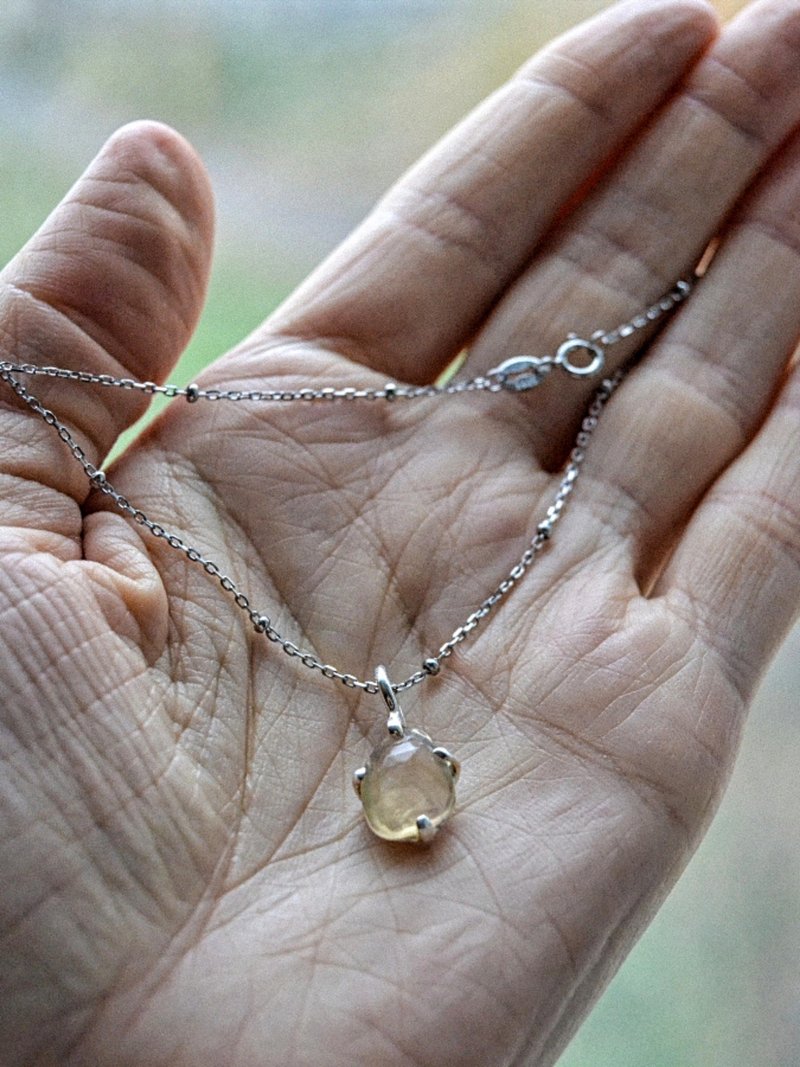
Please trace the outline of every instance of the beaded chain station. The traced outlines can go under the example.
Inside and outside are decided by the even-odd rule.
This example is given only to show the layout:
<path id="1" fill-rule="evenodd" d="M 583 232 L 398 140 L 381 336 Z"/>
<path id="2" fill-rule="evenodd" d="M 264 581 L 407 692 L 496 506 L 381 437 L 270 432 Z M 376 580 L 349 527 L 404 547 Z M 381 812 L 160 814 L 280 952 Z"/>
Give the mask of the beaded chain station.
<path id="1" fill-rule="evenodd" d="M 472 392 L 527 391 L 541 383 L 556 368 L 575 378 L 595 377 L 604 369 L 605 349 L 652 325 L 686 299 L 693 289 L 695 279 L 683 279 L 645 310 L 609 332 L 598 330 L 586 340 L 571 334 L 552 356 L 514 356 L 484 375 L 439 385 L 414 386 L 389 382 L 380 388 L 303 388 L 292 390 L 231 390 L 203 388 L 194 383 L 184 387 L 59 367 L 0 361 L 0 376 L 28 407 L 55 430 L 83 470 L 92 487 L 110 498 L 120 511 L 216 579 L 257 631 L 305 666 L 347 686 L 373 694 L 381 693 L 388 704 L 387 683 L 381 684 L 378 679 L 361 679 L 322 661 L 314 652 L 304 649 L 277 631 L 269 616 L 254 608 L 249 598 L 215 561 L 142 511 L 110 483 L 104 471 L 92 464 L 68 427 L 25 386 L 15 375 L 36 376 L 122 389 L 171 398 L 183 397 L 188 402 L 270 402 L 397 401 L 456 395 Z M 576 483 L 589 441 L 605 406 L 621 379 L 622 371 L 602 380 L 589 405 L 552 502 L 520 558 L 493 592 L 454 630 L 450 637 L 405 680 L 388 685 L 391 692 L 400 694 L 439 672 L 441 665 L 523 578 L 548 540 Z"/>

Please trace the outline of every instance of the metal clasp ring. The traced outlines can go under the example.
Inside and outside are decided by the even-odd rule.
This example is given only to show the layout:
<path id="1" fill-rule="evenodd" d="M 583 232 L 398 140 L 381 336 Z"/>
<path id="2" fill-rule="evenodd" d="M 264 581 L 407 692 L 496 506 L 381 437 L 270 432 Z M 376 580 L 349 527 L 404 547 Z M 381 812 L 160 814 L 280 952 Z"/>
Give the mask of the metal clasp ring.
<path id="1" fill-rule="evenodd" d="M 577 337 L 571 337 L 561 344 L 556 353 L 555 362 L 561 366 L 571 376 L 579 378 L 588 377 L 600 372 L 604 366 L 605 358 L 605 350 L 598 343 Z M 590 354 L 592 358 L 586 365 L 575 364 L 570 357 L 572 353 L 582 351 Z"/>

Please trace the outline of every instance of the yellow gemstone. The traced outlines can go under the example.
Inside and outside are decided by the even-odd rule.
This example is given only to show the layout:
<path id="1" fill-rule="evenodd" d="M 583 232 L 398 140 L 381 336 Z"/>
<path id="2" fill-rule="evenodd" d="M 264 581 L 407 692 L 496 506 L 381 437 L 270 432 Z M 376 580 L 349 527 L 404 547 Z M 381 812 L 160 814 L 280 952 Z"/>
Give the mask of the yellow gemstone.
<path id="1" fill-rule="evenodd" d="M 455 805 L 455 774 L 447 760 L 434 753 L 434 745 L 426 735 L 416 730 L 407 730 L 401 738 L 389 737 L 372 752 L 360 782 L 360 795 L 368 824 L 379 837 L 395 841 L 416 841 L 420 839 L 420 830 L 426 838 L 449 817 Z"/>

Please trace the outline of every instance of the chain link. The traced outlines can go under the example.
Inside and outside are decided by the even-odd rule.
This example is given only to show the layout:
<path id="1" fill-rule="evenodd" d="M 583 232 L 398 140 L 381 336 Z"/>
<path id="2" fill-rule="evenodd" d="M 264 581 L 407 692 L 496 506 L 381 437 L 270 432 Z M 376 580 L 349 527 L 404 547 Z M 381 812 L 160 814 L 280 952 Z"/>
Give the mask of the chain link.
<path id="1" fill-rule="evenodd" d="M 690 280 L 682 279 L 654 304 L 610 332 L 595 331 L 587 342 L 571 334 L 554 356 L 513 357 L 485 375 L 441 385 L 413 386 L 388 383 L 381 388 L 363 389 L 326 387 L 291 390 L 237 390 L 203 389 L 194 383 L 184 387 L 49 366 L 0 361 L 0 375 L 23 402 L 58 434 L 82 469 L 93 488 L 110 498 L 118 510 L 217 580 L 222 589 L 247 616 L 255 631 L 280 647 L 287 656 L 298 659 L 305 666 L 354 689 L 376 695 L 380 690 L 375 679 L 361 679 L 324 662 L 313 652 L 294 643 L 275 628 L 270 617 L 253 607 L 249 598 L 215 561 L 136 507 L 108 481 L 105 472 L 92 463 L 67 426 L 17 379 L 15 373 L 119 388 L 168 397 L 185 397 L 187 401 L 330 401 L 414 399 L 479 391 L 526 390 L 538 385 L 555 366 L 577 377 L 589 377 L 602 369 L 605 349 L 654 323 L 688 297 L 694 285 Z M 588 407 L 554 497 L 522 555 L 500 583 L 433 654 L 423 661 L 422 667 L 401 682 L 392 684 L 393 691 L 400 694 L 439 672 L 442 664 L 524 577 L 551 536 L 577 480 L 588 444 L 604 408 L 622 378 L 622 370 L 603 380 Z M 592 357 L 587 365 L 572 363 L 571 352 L 582 349 Z"/>

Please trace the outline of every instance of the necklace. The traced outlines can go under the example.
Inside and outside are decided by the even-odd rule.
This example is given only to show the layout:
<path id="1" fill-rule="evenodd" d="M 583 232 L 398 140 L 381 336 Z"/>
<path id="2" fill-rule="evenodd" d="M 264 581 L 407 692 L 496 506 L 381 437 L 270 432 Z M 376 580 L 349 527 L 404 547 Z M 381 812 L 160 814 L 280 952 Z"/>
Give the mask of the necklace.
<path id="1" fill-rule="evenodd" d="M 390 382 L 379 388 L 302 388 L 294 390 L 239 390 L 205 389 L 194 383 L 182 387 L 58 367 L 0 361 L 0 376 L 29 408 L 55 430 L 84 472 L 91 486 L 108 497 L 121 512 L 216 579 L 238 608 L 247 615 L 254 630 L 304 666 L 350 688 L 381 696 L 387 711 L 387 737 L 372 752 L 366 764 L 354 773 L 354 785 L 371 830 L 386 840 L 429 842 L 455 808 L 455 784 L 461 767 L 455 757 L 420 730 L 408 727 L 397 695 L 438 674 L 443 663 L 524 577 L 548 541 L 578 478 L 586 450 L 603 409 L 622 378 L 621 370 L 601 381 L 589 405 L 552 501 L 523 553 L 507 575 L 436 651 L 423 660 L 420 668 L 400 682 L 392 683 L 384 665 L 377 666 L 374 679 L 361 679 L 324 662 L 315 652 L 300 647 L 276 629 L 269 616 L 254 608 L 248 595 L 213 561 L 179 535 L 147 516 L 111 484 L 102 469 L 93 465 L 66 425 L 21 383 L 17 375 L 44 377 L 186 399 L 187 403 L 232 401 L 267 402 L 403 401 L 476 392 L 525 392 L 537 386 L 556 369 L 575 379 L 596 378 L 604 369 L 606 349 L 658 321 L 690 295 L 696 279 L 681 279 L 652 305 L 611 331 L 596 330 L 587 340 L 571 333 L 552 356 L 515 355 L 481 376 L 439 385 L 414 386 Z"/>

